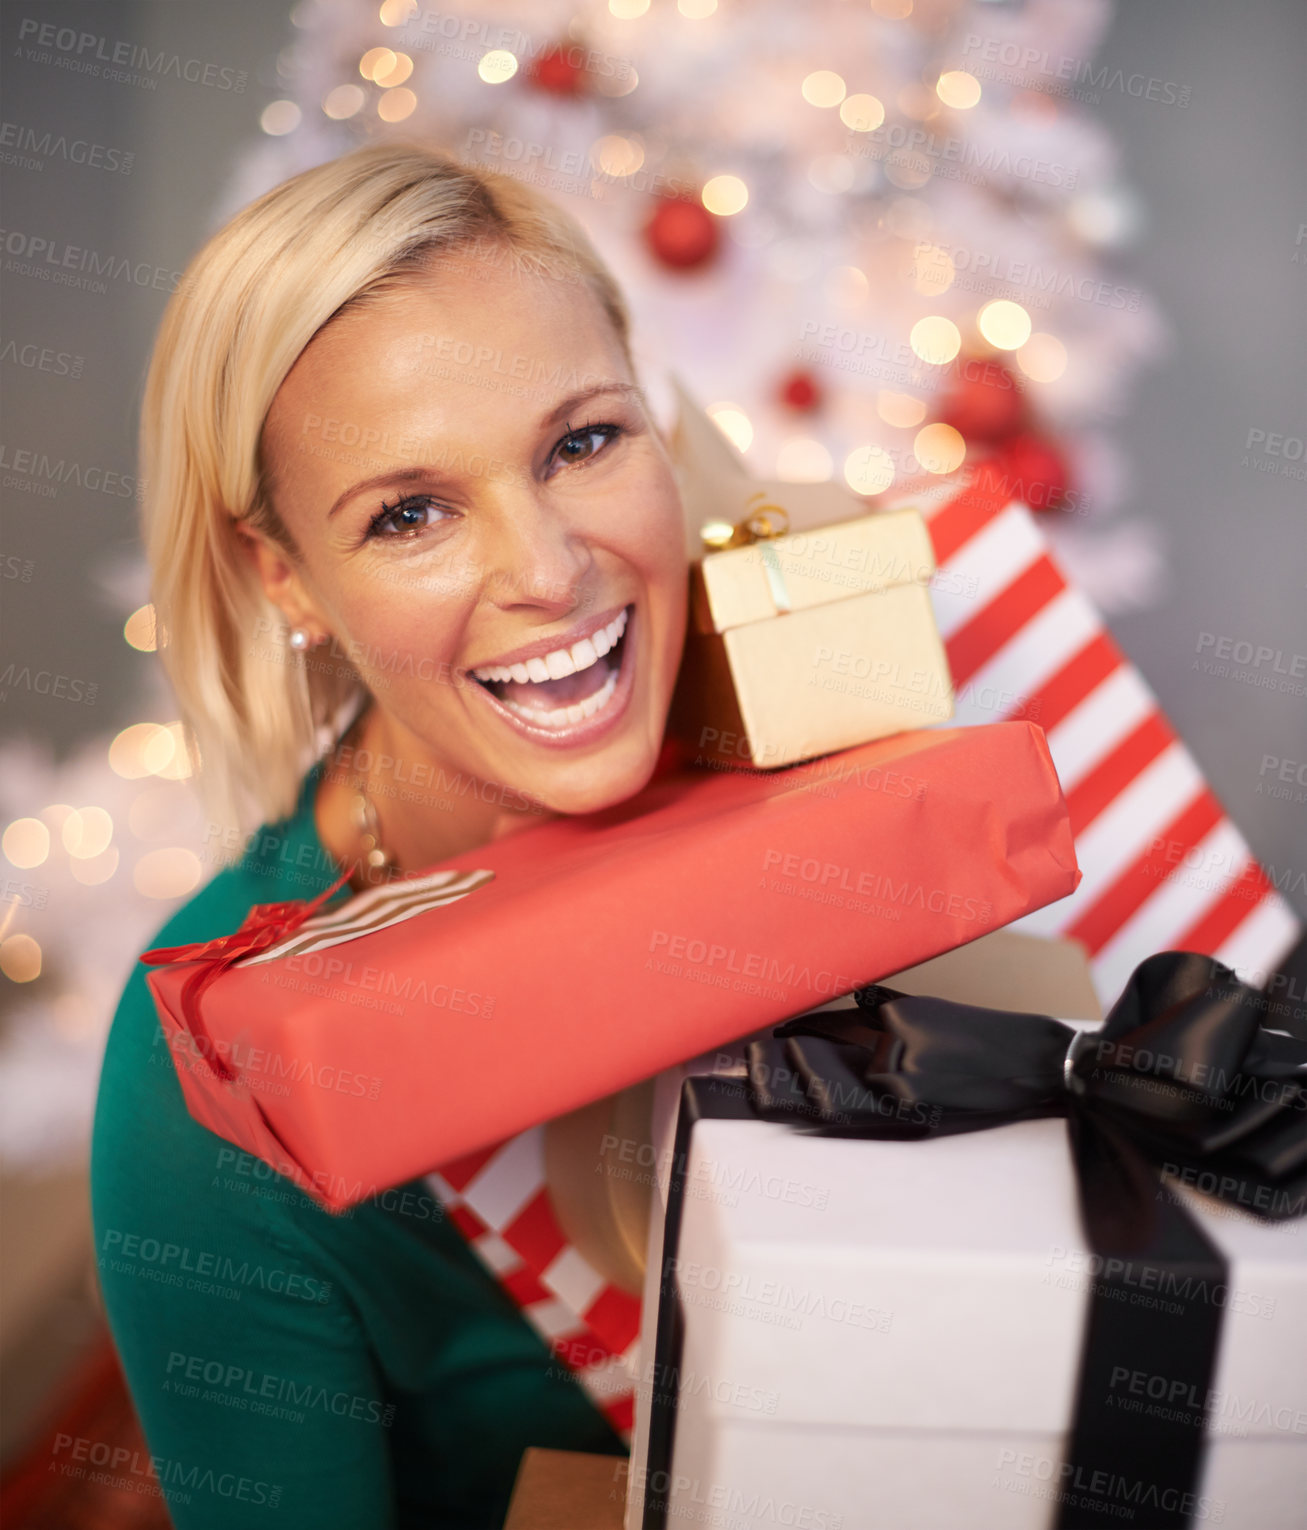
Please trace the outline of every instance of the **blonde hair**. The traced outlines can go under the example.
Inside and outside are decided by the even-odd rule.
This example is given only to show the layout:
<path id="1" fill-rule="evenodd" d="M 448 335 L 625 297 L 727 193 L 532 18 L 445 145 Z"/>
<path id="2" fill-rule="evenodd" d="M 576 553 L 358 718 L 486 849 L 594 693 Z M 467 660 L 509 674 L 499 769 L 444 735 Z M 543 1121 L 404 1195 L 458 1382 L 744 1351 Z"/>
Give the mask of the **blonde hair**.
<path id="1" fill-rule="evenodd" d="M 515 271 L 545 272 L 584 283 L 606 311 L 629 363 L 629 314 L 619 289 L 575 219 L 540 193 L 507 175 L 463 164 L 451 156 L 413 143 L 372 145 L 295 176 L 250 204 L 205 244 L 189 265 L 165 313 L 150 363 L 142 412 L 143 529 L 162 659 L 174 690 L 209 815 L 228 830 L 286 817 L 294 808 L 304 772 L 330 742 L 344 714 L 363 701 L 367 689 L 348 663 L 307 666 L 287 647 L 281 664 L 256 651 L 259 631 L 277 633 L 285 624 L 266 596 L 235 524 L 242 520 L 298 556 L 274 509 L 259 445 L 272 399 L 298 357 L 321 328 L 346 308 L 409 279 L 440 254 L 479 246 L 507 254 Z"/>

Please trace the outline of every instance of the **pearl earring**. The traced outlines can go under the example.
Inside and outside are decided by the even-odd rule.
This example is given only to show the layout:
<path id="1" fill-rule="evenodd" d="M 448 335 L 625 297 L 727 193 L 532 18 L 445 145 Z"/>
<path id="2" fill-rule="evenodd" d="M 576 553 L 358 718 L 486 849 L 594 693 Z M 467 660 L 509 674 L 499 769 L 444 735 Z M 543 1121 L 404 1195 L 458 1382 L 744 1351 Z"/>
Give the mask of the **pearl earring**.
<path id="1" fill-rule="evenodd" d="M 306 628 L 297 626 L 291 630 L 289 638 L 290 645 L 294 650 L 302 652 L 310 646 L 310 635 Z"/>

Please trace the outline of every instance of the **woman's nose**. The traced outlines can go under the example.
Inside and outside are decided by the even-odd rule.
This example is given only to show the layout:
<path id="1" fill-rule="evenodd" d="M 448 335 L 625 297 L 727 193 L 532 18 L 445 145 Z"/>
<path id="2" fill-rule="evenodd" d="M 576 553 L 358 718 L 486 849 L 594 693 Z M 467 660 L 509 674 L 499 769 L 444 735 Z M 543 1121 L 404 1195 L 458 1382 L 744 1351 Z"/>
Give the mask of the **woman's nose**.
<path id="1" fill-rule="evenodd" d="M 534 483 L 503 496 L 495 514 L 495 533 L 488 548 L 487 583 L 489 596 L 504 608 L 530 607 L 551 613 L 567 613 L 579 604 L 594 557 L 582 526 Z"/>

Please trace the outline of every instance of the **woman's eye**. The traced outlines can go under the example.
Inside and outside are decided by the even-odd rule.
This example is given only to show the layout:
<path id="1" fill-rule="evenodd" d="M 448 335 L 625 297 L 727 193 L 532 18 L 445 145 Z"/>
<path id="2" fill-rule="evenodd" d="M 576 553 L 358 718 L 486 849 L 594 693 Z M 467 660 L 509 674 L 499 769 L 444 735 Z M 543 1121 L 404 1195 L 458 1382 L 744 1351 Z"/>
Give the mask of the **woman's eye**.
<path id="1" fill-rule="evenodd" d="M 621 434 L 621 426 L 609 423 L 600 423 L 582 427 L 565 435 L 560 441 L 556 449 L 561 461 L 568 465 L 588 460 L 597 455 L 605 443 Z"/>
<path id="2" fill-rule="evenodd" d="M 396 539 L 422 532 L 435 522 L 432 514 L 443 517 L 448 513 L 431 499 L 423 496 L 409 496 L 392 505 L 383 505 L 381 511 L 369 522 L 368 536 L 384 539 Z"/>

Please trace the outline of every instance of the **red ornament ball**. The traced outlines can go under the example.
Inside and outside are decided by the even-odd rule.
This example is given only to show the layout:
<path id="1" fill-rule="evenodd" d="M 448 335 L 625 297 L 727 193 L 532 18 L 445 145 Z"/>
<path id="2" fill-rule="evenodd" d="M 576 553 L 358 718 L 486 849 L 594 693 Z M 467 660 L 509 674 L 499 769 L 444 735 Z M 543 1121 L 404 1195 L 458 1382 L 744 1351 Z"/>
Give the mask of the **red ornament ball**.
<path id="1" fill-rule="evenodd" d="M 1017 380 L 1005 366 L 992 360 L 970 357 L 960 364 L 957 384 L 946 397 L 940 417 L 946 423 L 954 427 L 969 441 L 996 441 L 1010 435 L 1021 427 L 1026 417 L 1025 397 Z"/>
<path id="2" fill-rule="evenodd" d="M 1054 512 L 1069 510 L 1070 471 L 1064 455 L 1052 441 L 1026 433 L 1013 437 L 1003 445 L 996 463 L 1006 479 L 1008 492 L 1037 511 Z"/>
<path id="3" fill-rule="evenodd" d="M 821 387 L 812 374 L 805 369 L 800 368 L 791 372 L 782 381 L 778 389 L 780 403 L 797 412 L 811 412 L 820 408 L 824 400 Z"/>
<path id="4" fill-rule="evenodd" d="M 661 197 L 644 228 L 644 238 L 651 253 L 666 269 L 691 270 L 707 264 L 717 253 L 720 235 L 716 219 L 697 200 L 686 197 Z"/>
<path id="5" fill-rule="evenodd" d="M 535 87 L 550 94 L 565 96 L 577 96 L 586 92 L 586 71 L 584 65 L 585 50 L 575 45 L 556 44 L 545 51 L 529 67 L 527 77 Z"/>

